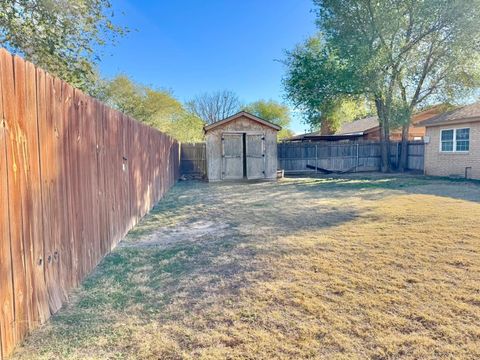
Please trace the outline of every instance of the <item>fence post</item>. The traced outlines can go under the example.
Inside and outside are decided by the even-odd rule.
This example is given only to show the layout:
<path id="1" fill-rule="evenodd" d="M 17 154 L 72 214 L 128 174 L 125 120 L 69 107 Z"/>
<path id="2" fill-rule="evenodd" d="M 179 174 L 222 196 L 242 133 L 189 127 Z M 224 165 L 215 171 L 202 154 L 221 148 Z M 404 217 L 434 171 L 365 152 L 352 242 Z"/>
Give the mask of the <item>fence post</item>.
<path id="1" fill-rule="evenodd" d="M 359 160 L 359 145 L 357 142 L 356 147 L 356 163 L 355 172 L 358 172 Z"/>
<path id="2" fill-rule="evenodd" d="M 398 142 L 397 145 L 396 163 L 396 168 L 398 169 L 400 165 L 400 142 Z M 403 149 L 402 150 L 403 152 Z"/>
<path id="3" fill-rule="evenodd" d="M 317 174 L 318 170 L 318 144 L 316 144 L 315 149 L 316 149 L 315 166 L 315 171 Z"/>

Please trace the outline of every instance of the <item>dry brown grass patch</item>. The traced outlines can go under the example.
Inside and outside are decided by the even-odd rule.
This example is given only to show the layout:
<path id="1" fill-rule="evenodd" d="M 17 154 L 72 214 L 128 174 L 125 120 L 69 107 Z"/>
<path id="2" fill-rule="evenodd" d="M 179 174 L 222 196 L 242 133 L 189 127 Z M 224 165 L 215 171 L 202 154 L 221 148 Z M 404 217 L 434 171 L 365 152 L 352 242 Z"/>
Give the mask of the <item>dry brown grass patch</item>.
<path id="1" fill-rule="evenodd" d="M 397 359 L 480 358 L 480 186 L 474 183 L 461 183 L 417 177 L 352 177 L 326 179 L 288 179 L 280 183 L 238 184 L 180 184 L 128 238 L 126 244 L 111 254 L 52 322 L 32 335 L 16 355 L 18 359 L 296 359 L 302 358 L 349 359 L 354 358 Z M 211 224 L 211 231 L 206 231 L 204 224 Z"/>

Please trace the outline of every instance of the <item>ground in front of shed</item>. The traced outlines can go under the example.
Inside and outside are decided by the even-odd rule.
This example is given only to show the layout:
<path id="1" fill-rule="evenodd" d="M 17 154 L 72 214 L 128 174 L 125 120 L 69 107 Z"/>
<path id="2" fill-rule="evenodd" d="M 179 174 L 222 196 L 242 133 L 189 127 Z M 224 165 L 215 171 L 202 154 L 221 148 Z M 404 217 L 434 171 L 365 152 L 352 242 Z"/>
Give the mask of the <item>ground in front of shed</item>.
<path id="1" fill-rule="evenodd" d="M 416 177 L 369 175 L 343 175 L 338 177 L 285 179 L 275 183 L 219 183 L 183 182 L 178 184 L 111 255 L 107 256 L 95 272 L 71 298 L 71 302 L 46 325 L 33 333 L 15 355 L 17 359 L 208 359 L 391 358 L 421 359 L 480 358 L 480 187 L 478 183 Z"/>

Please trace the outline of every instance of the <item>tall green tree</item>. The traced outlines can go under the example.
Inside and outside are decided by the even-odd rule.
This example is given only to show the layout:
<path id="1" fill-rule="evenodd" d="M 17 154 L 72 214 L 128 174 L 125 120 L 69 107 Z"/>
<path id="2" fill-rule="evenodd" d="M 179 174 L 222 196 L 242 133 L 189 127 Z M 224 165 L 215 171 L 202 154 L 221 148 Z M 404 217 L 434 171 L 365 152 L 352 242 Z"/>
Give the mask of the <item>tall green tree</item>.
<path id="1" fill-rule="evenodd" d="M 169 91 L 152 89 L 152 88 L 144 85 L 138 84 L 125 75 L 120 75 L 111 80 L 104 82 L 99 93 L 99 98 L 114 108 L 130 116 L 172 136 L 182 142 L 198 142 L 203 140 L 203 129 L 204 123 L 200 118 L 189 112 L 182 105 Z"/>
<path id="2" fill-rule="evenodd" d="M 244 110 L 265 120 L 280 126 L 282 127 L 278 134 L 278 139 L 280 140 L 291 137 L 294 135 L 293 131 L 289 128 L 291 121 L 291 113 L 289 108 L 285 105 L 275 101 L 271 100 L 268 101 L 264 100 L 259 100 L 248 105 L 244 107 Z"/>
<path id="3" fill-rule="evenodd" d="M 352 121 L 368 114 L 370 110 L 367 99 L 356 89 L 352 80 L 353 74 L 349 73 L 349 69 L 335 56 L 330 53 L 319 35 L 307 40 L 304 44 L 297 46 L 294 50 L 287 53 L 288 73 L 283 82 L 289 98 L 296 107 L 302 109 L 306 116 L 306 120 L 312 129 L 322 129 L 322 133 L 326 135 L 337 131 L 343 123 Z"/>
<path id="4" fill-rule="evenodd" d="M 115 42 L 118 37 L 126 33 L 128 29 L 115 25 L 112 21 L 114 14 L 109 0 L 1 0 L 0 4 L 0 45 L 12 52 L 20 55 L 44 69 L 90 94 L 94 93 L 97 77 L 95 69 L 101 54 L 101 48 L 108 43 Z"/>
<path id="5" fill-rule="evenodd" d="M 321 103 L 333 101 L 340 96 L 364 96 L 375 105 L 381 129 L 382 149 L 382 170 L 389 171 L 389 139 L 390 127 L 403 127 L 403 140 L 406 144 L 412 113 L 420 107 L 430 103 L 463 97 L 480 86 L 479 66 L 480 40 L 480 28 L 477 23 L 480 13 L 480 0 L 313 0 L 317 7 L 317 24 L 321 33 L 314 56 L 307 45 L 289 54 L 287 61 L 289 73 L 286 78 L 288 95 L 308 107 L 314 102 Z M 296 76 L 313 77 L 305 84 L 296 80 Z M 403 168 L 406 162 L 406 151 L 401 156 Z"/>
<path id="6" fill-rule="evenodd" d="M 339 100 L 326 102 L 322 106 L 321 114 L 319 120 L 323 135 L 335 134 L 340 129 L 343 124 L 351 122 L 358 119 L 363 118 L 370 114 L 371 108 L 365 99 L 356 97 L 346 96 L 338 99 Z"/>

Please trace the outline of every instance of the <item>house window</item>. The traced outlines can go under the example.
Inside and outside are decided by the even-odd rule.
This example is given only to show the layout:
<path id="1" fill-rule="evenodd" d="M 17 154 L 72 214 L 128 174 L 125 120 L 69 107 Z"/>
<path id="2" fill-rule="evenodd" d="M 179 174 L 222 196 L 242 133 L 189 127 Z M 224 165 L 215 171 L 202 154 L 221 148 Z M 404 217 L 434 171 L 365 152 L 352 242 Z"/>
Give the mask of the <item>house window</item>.
<path id="1" fill-rule="evenodd" d="M 469 151 L 469 137 L 470 129 L 466 128 L 464 129 L 457 129 L 456 132 L 456 151 L 465 151 L 463 152 Z"/>
<path id="2" fill-rule="evenodd" d="M 461 129 L 447 129 L 441 130 L 441 136 L 440 152 L 469 152 L 470 134 L 470 128 L 463 128 Z"/>
<path id="3" fill-rule="evenodd" d="M 454 131 L 453 129 L 451 130 L 442 130 L 441 133 L 441 151 L 444 152 L 452 152 L 454 148 Z"/>

